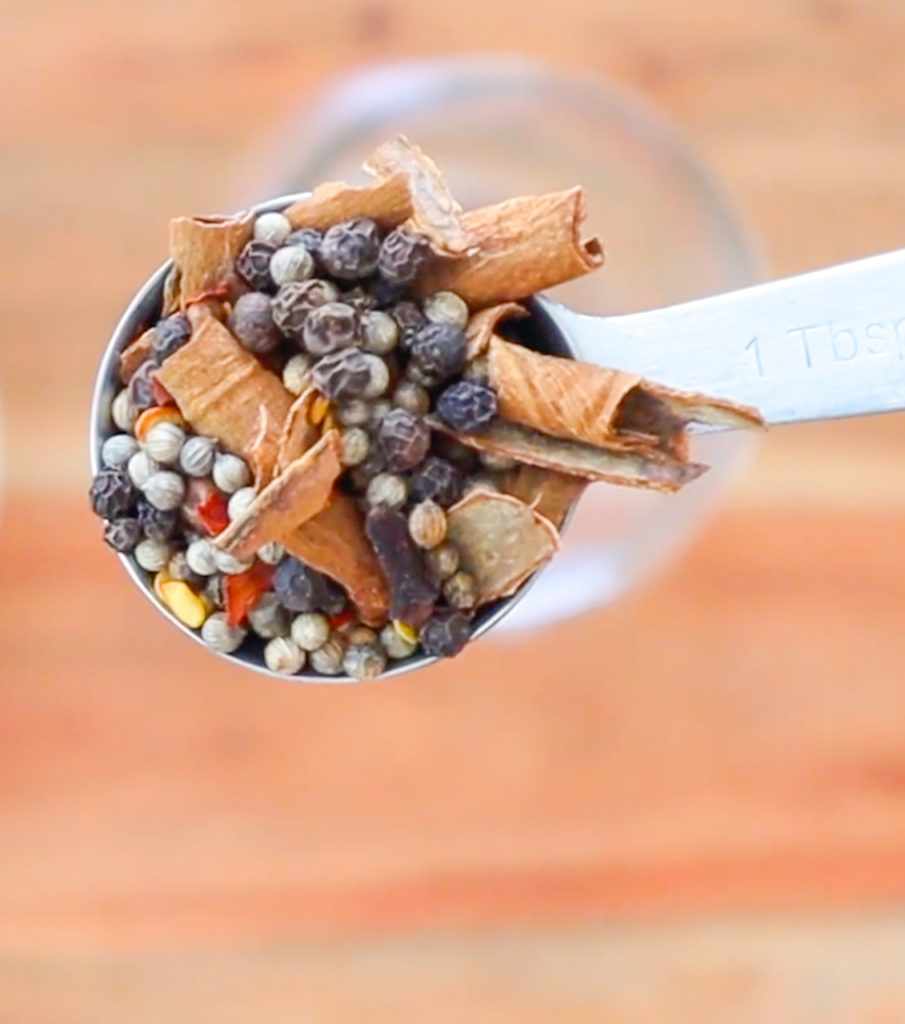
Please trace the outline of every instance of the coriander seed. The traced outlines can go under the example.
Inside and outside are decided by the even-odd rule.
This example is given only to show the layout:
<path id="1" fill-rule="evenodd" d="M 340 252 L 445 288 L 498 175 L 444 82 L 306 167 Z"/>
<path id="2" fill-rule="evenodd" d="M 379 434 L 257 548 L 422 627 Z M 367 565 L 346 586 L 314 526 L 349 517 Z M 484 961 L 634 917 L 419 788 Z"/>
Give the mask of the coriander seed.
<path id="1" fill-rule="evenodd" d="M 307 355 L 300 353 L 293 356 L 287 361 L 282 373 L 283 384 L 290 393 L 296 396 L 300 395 L 305 388 L 310 382 L 310 372 L 311 360 Z"/>
<path id="2" fill-rule="evenodd" d="M 461 297 L 450 291 L 441 291 L 427 297 L 423 303 L 423 311 L 427 319 L 435 323 L 444 323 L 463 329 L 467 326 L 469 316 L 469 310 L 467 305 Z"/>
<path id="3" fill-rule="evenodd" d="M 378 636 L 376 632 L 371 628 L 360 623 L 354 623 L 344 632 L 344 638 L 349 645 L 356 645 L 373 644 L 377 642 Z"/>
<path id="4" fill-rule="evenodd" d="M 281 561 L 284 555 L 284 548 L 278 543 L 273 541 L 265 544 L 257 550 L 257 558 L 266 564 L 271 565 L 276 565 Z"/>
<path id="5" fill-rule="evenodd" d="M 456 572 L 460 563 L 460 556 L 458 548 L 451 541 L 445 541 L 437 546 L 425 552 L 425 563 L 432 578 L 439 582 L 446 580 Z"/>
<path id="6" fill-rule="evenodd" d="M 133 428 L 138 415 L 138 411 L 129 394 L 128 388 L 124 388 L 114 398 L 111 405 L 111 418 L 118 429 L 129 432 Z"/>
<path id="7" fill-rule="evenodd" d="M 293 640 L 305 651 L 313 651 L 326 644 L 330 636 L 330 624 L 328 618 L 320 612 L 309 612 L 297 615 L 292 621 L 290 631 Z"/>
<path id="8" fill-rule="evenodd" d="M 348 467 L 360 465 L 367 458 L 370 448 L 370 441 L 368 433 L 360 427 L 351 427 L 342 432 L 340 441 L 341 445 L 340 459 L 343 465 Z"/>
<path id="9" fill-rule="evenodd" d="M 270 260 L 269 269 L 271 277 L 278 286 L 291 281 L 299 281 L 311 278 L 314 272 L 315 265 L 312 255 L 303 245 L 281 247 L 276 250 Z"/>
<path id="10" fill-rule="evenodd" d="M 226 575 L 236 575 L 245 572 L 251 567 L 254 562 L 254 558 L 242 559 L 216 547 L 213 547 L 213 556 L 216 570 Z"/>
<path id="11" fill-rule="evenodd" d="M 192 572 L 202 577 L 211 576 L 217 572 L 217 562 L 215 556 L 215 550 L 208 538 L 199 538 L 191 542 L 188 546 L 185 553 L 187 565 Z"/>
<path id="12" fill-rule="evenodd" d="M 128 478 L 136 490 L 142 491 L 150 479 L 158 473 L 160 469 L 159 465 L 143 450 L 138 450 L 129 460 L 126 470 Z M 164 512 L 156 508 L 145 499 L 141 499 L 139 503 L 139 513 L 142 508 L 152 509 L 155 514 Z"/>
<path id="13" fill-rule="evenodd" d="M 383 505 L 395 509 L 401 508 L 406 502 L 408 495 L 408 487 L 404 478 L 396 474 L 381 472 L 374 476 L 367 485 L 366 496 L 367 504 L 372 507 Z"/>
<path id="14" fill-rule="evenodd" d="M 215 456 L 212 474 L 214 484 L 221 490 L 229 494 L 234 492 L 248 485 L 251 479 L 251 475 L 247 465 L 241 458 L 230 453 L 220 453 Z"/>
<path id="15" fill-rule="evenodd" d="M 311 668 L 324 675 L 336 675 L 341 673 L 343 669 L 343 661 L 345 653 L 345 643 L 338 634 L 333 633 L 322 646 L 310 652 L 308 659 Z"/>
<path id="16" fill-rule="evenodd" d="M 258 215 L 253 225 L 253 236 L 256 241 L 266 242 L 272 245 L 281 246 L 286 240 L 292 230 L 291 224 L 285 215 L 279 212 L 266 212 Z"/>
<path id="17" fill-rule="evenodd" d="M 122 433 L 110 436 L 103 443 L 101 451 L 101 461 L 106 468 L 122 468 L 126 466 L 131 458 L 138 450 L 138 443 L 131 434 Z"/>
<path id="18" fill-rule="evenodd" d="M 399 660 L 410 656 L 416 650 L 418 640 L 412 641 L 402 636 L 391 623 L 383 627 L 380 633 L 380 641 L 383 648 L 388 657 L 393 660 Z"/>
<path id="19" fill-rule="evenodd" d="M 204 477 L 210 475 L 212 470 L 216 451 L 216 443 L 212 438 L 201 436 L 192 436 L 186 440 L 180 452 L 179 459 L 179 466 L 183 472 L 192 477 Z"/>
<path id="20" fill-rule="evenodd" d="M 427 390 L 421 385 L 411 379 L 402 379 L 393 391 L 392 400 L 394 405 L 405 410 L 416 417 L 426 415 L 430 408 L 430 396 Z"/>
<path id="21" fill-rule="evenodd" d="M 338 422 L 345 426 L 361 426 L 368 422 L 370 414 L 370 406 L 364 399 L 351 399 L 339 405 L 336 411 Z"/>
<path id="22" fill-rule="evenodd" d="M 281 604 L 275 593 L 268 591 L 260 596 L 248 611 L 248 621 L 251 628 L 257 635 L 265 639 L 288 635 L 290 623 L 289 614 Z"/>
<path id="23" fill-rule="evenodd" d="M 164 421 L 151 428 L 145 437 L 143 444 L 143 448 L 154 461 L 162 465 L 170 465 L 178 461 L 181 450 L 185 441 L 185 433 L 180 427 L 173 423 Z"/>
<path id="24" fill-rule="evenodd" d="M 365 644 L 353 644 L 349 646 L 344 655 L 342 663 L 343 671 L 348 675 L 360 681 L 368 680 L 377 678 L 386 669 L 386 656 L 380 647 L 372 642 Z"/>
<path id="25" fill-rule="evenodd" d="M 148 477 L 141 489 L 148 502 L 156 508 L 165 511 L 178 508 L 181 504 L 185 495 L 185 482 L 179 474 L 166 470 L 159 470 Z"/>
<path id="26" fill-rule="evenodd" d="M 475 606 L 477 599 L 477 584 L 474 576 L 462 570 L 456 572 L 444 582 L 442 590 L 443 595 L 449 605 L 455 608 L 468 610 Z"/>
<path id="27" fill-rule="evenodd" d="M 247 486 L 239 489 L 231 494 L 228 501 L 227 510 L 228 517 L 231 521 L 237 519 L 246 512 L 256 496 L 255 488 L 252 486 Z"/>
<path id="28" fill-rule="evenodd" d="M 169 561 L 171 553 L 170 546 L 164 541 L 155 540 L 147 538 L 137 543 L 134 549 L 134 557 L 139 566 L 149 572 L 157 572 L 165 568 Z"/>
<path id="29" fill-rule="evenodd" d="M 291 675 L 298 673 L 303 667 L 306 659 L 305 652 L 289 638 L 277 636 L 269 640 L 264 649 L 264 661 L 269 670 L 282 674 Z"/>
<path id="30" fill-rule="evenodd" d="M 385 312 L 375 310 L 363 313 L 361 317 L 361 328 L 362 346 L 365 351 L 378 355 L 386 355 L 396 347 L 399 336 L 399 328 L 395 320 Z"/>
<path id="31" fill-rule="evenodd" d="M 439 504 L 429 498 L 415 505 L 409 514 L 408 522 L 409 532 L 412 539 L 420 548 L 427 549 L 434 548 L 445 540 L 447 531 L 447 519 L 446 514 Z"/>
<path id="32" fill-rule="evenodd" d="M 201 628 L 201 637 L 204 643 L 212 650 L 223 654 L 233 653 L 243 642 L 247 634 L 246 630 L 237 626 L 230 626 L 224 612 L 215 612 L 206 619 Z"/>

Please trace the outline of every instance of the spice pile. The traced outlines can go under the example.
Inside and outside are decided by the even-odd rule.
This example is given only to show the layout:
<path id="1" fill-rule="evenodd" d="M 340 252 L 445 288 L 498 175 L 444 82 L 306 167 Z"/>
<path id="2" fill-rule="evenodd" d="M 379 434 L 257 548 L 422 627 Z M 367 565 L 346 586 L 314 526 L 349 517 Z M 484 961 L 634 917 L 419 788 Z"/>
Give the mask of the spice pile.
<path id="1" fill-rule="evenodd" d="M 673 491 L 704 471 L 689 459 L 685 427 L 692 420 L 733 425 L 758 423 L 754 411 L 657 386 L 634 376 L 537 353 L 500 335 L 500 323 L 528 315 L 518 300 L 586 272 L 603 262 L 597 241 L 582 242 L 583 194 L 579 188 L 463 213 L 431 160 L 401 137 L 380 147 L 365 166 L 375 181 L 363 188 L 330 182 L 279 212 L 173 220 L 170 235 L 171 266 L 157 319 L 119 355 L 120 388 L 109 412 L 115 431 L 104 440 L 90 496 L 108 544 L 148 573 L 160 602 L 214 650 L 230 654 L 257 636 L 268 669 L 377 678 L 389 663 L 417 652 L 451 657 L 468 642 L 475 610 L 514 593 L 557 549 L 562 521 L 588 482 L 598 480 Z"/>

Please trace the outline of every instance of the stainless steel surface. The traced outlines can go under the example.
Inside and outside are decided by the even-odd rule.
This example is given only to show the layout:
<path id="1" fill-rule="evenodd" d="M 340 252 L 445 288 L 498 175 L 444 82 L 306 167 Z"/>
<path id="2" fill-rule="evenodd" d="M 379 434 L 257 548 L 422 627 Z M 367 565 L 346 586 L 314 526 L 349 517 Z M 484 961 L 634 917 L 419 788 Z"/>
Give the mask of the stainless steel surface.
<path id="1" fill-rule="evenodd" d="M 696 390 L 757 405 L 771 424 L 905 409 L 905 250 L 651 312 L 602 318 L 586 316 L 545 298 L 534 303 L 538 319 L 546 320 L 545 341 L 557 354 L 638 372 L 672 386 Z M 99 471 L 102 440 L 113 431 L 109 408 L 117 386 L 117 356 L 158 314 L 168 263 L 157 270 L 136 295 L 117 324 L 101 360 L 92 401 L 90 436 L 91 473 Z M 291 677 L 271 672 L 263 663 L 261 644 L 231 654 L 217 656 L 277 679 L 324 683 L 356 682 L 348 676 L 322 676 L 307 670 Z M 200 635 L 174 618 L 152 593 L 151 578 L 128 556 L 119 556 L 129 576 L 161 613 L 195 642 L 202 643 Z M 501 620 L 525 595 L 537 574 L 512 597 L 480 611 L 472 636 L 479 637 Z M 437 660 L 422 654 L 391 664 L 382 680 L 426 666 Z M 299 195 L 278 197 L 254 207 L 259 212 L 284 208 Z"/>
<path id="2" fill-rule="evenodd" d="M 641 313 L 591 318 L 545 300 L 542 306 L 571 344 L 575 358 L 633 371 L 669 385 L 756 405 L 770 425 L 905 409 L 905 249 L 674 306 Z"/>

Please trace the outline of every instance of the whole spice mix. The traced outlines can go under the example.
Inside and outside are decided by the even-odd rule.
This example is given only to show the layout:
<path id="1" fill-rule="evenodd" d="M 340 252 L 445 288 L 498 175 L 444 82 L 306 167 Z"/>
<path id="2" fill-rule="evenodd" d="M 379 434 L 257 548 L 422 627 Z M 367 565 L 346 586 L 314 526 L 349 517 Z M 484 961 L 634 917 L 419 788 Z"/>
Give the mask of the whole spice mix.
<path id="1" fill-rule="evenodd" d="M 517 591 L 559 548 L 561 526 L 587 484 L 596 480 L 674 492 L 705 470 L 689 460 L 686 427 L 692 420 L 734 426 L 760 424 L 755 410 L 672 390 L 629 374 L 539 353 L 499 334 L 505 320 L 517 328 L 532 294 L 598 268 L 604 257 L 597 239 L 583 240 L 584 195 L 580 187 L 463 212 L 430 157 L 401 137 L 381 145 L 364 166 L 374 180 L 364 187 L 328 182 L 281 211 L 210 217 L 176 217 L 170 225 L 170 268 L 157 321 L 144 327 L 119 356 L 119 384 L 90 497 L 108 545 L 140 566 L 164 608 L 212 649 L 229 655 L 254 642 L 270 671 L 376 678 L 390 665 L 418 653 L 450 657 L 466 646 L 477 611 Z"/>

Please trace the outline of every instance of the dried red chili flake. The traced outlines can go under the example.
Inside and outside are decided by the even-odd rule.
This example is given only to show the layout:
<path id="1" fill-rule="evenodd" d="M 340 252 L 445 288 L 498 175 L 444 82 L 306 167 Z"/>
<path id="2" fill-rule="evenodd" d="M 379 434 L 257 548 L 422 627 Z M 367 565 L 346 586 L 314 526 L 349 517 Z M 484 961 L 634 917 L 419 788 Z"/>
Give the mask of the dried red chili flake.
<path id="1" fill-rule="evenodd" d="M 228 625 L 237 627 L 244 622 L 249 611 L 261 595 L 270 589 L 274 567 L 257 560 L 251 568 L 242 573 L 227 575 L 224 580 L 224 608 Z"/>
<path id="2" fill-rule="evenodd" d="M 203 478 L 192 478 L 188 480 L 183 508 L 185 516 L 192 527 L 211 536 L 216 536 L 229 526 L 228 499 L 210 480 Z"/>
<path id="3" fill-rule="evenodd" d="M 341 629 L 354 621 L 356 616 L 353 609 L 349 607 L 329 619 L 331 629 L 336 630 Z"/>

